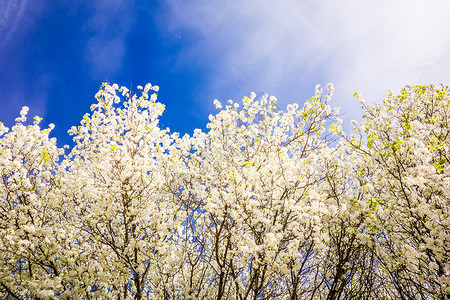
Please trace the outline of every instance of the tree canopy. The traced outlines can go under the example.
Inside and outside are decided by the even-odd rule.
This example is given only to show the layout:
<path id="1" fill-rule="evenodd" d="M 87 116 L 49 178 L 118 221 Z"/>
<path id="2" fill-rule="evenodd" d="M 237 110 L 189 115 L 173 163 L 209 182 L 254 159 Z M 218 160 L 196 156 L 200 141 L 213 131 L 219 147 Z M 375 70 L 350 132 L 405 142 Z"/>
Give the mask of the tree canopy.
<path id="1" fill-rule="evenodd" d="M 104 83 L 96 95 L 96 101 L 77 127 L 70 129 L 75 145 L 69 149 L 57 148 L 56 139 L 49 137 L 54 125 L 41 129 L 39 116 L 27 126 L 28 108 L 24 107 L 11 130 L 0 124 L 0 297 L 7 299 L 382 299 L 444 299 L 450 297 L 450 147 L 450 88 L 444 85 L 407 86 L 397 95 L 390 94 L 378 105 L 368 105 L 356 94 L 364 114 L 362 123 L 354 122 L 351 134 L 343 131 L 338 109 L 329 106 L 334 86 L 328 85 L 325 93 L 318 85 L 313 97 L 302 106 L 293 103 L 281 111 L 275 97 L 250 95 L 239 103 L 214 101 L 219 113 L 210 116 L 205 131 L 197 129 L 191 134 L 182 136 L 158 125 L 165 106 L 157 101 L 158 86 L 138 87 L 136 94 L 124 87 Z"/>

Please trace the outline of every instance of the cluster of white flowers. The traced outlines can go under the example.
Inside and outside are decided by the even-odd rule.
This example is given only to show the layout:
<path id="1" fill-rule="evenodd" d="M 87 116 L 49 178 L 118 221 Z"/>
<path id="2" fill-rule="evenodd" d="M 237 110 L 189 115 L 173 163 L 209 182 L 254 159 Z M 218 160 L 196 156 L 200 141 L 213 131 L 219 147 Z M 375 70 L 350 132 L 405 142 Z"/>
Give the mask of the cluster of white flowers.
<path id="1" fill-rule="evenodd" d="M 365 111 L 363 124 L 354 123 L 354 135 L 346 135 L 342 128 L 343 122 L 329 104 L 334 88 L 327 84 L 328 94 L 323 96 L 323 88 L 316 86 L 315 95 L 302 106 L 291 104 L 283 111 L 278 108 L 276 98 L 265 95 L 258 101 L 254 92 L 239 103 L 213 101 L 219 113 L 210 116 L 206 132 L 196 128 L 192 136 L 172 133 L 159 127 L 158 122 L 165 106 L 157 101 L 158 86 L 137 86 L 139 96 L 125 87 L 104 83 L 96 96 L 97 101 L 77 126 L 70 130 L 76 144 L 66 155 L 49 136 L 54 124 L 41 130 L 39 117 L 35 117 L 33 125 L 26 126 L 28 108 L 24 106 L 11 131 L 0 123 L 0 177 L 0 297 L 22 299 L 148 299 L 246 299 L 250 298 L 291 299 L 409 298 L 440 299 L 450 296 L 450 211 L 449 127 L 450 109 L 450 89 L 446 86 L 408 86 L 397 96 L 389 95 L 380 106 L 371 106 L 358 99 Z"/>

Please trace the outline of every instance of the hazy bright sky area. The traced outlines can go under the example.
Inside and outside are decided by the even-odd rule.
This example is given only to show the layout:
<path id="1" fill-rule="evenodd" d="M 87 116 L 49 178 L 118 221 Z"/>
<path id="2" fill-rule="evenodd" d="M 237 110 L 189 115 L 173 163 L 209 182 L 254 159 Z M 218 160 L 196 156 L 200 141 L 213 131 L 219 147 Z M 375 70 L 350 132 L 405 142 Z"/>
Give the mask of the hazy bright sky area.
<path id="1" fill-rule="evenodd" d="M 182 133 L 192 133 L 194 128 L 205 128 L 209 114 L 214 112 L 213 99 L 239 101 L 251 92 L 275 95 L 282 109 L 289 103 L 302 103 L 313 95 L 316 83 L 325 86 L 329 81 L 335 84 L 335 96 L 332 101 L 332 106 L 340 106 L 344 121 L 360 117 L 360 107 L 351 94 L 358 90 L 369 103 L 380 102 L 391 88 L 397 93 L 404 84 L 450 83 L 450 1 L 365 0 L 343 1 L 330 0 L 318 1 L 286 0 L 172 0 L 164 1 L 100 0 L 78 1 L 54 0 L 0 0 L 0 120 L 11 128 L 22 106 L 30 106 L 30 117 L 37 115 L 44 117 L 43 126 L 53 122 L 56 126 L 52 135 L 57 137 L 59 147 L 71 141 L 66 131 L 73 125 L 77 125 L 94 101 L 94 96 L 103 81 L 130 87 L 150 83 L 160 86 L 158 99 L 167 106 L 160 125 Z"/>

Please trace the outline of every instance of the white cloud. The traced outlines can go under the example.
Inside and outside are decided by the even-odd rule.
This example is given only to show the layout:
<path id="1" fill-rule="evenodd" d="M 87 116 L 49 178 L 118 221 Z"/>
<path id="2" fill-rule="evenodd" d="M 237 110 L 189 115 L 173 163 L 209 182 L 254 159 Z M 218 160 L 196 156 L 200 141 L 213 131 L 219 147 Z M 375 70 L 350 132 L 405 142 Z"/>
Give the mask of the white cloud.
<path id="1" fill-rule="evenodd" d="M 125 52 L 123 37 L 119 37 L 105 38 L 97 36 L 88 40 L 86 47 L 86 53 L 89 63 L 91 75 L 95 78 L 101 76 L 112 76 L 119 70 L 122 65 L 122 59 Z M 99 78 L 102 80 L 106 80 L 108 78 Z"/>
<path id="2" fill-rule="evenodd" d="M 180 1 L 172 0 L 167 5 L 164 17 L 171 31 L 180 36 L 189 35 L 195 42 L 179 59 L 207 69 L 209 80 L 200 88 L 202 100 L 210 101 L 214 98 L 231 97 L 236 99 L 252 91 L 273 93 L 281 99 L 283 104 L 306 99 L 312 95 L 314 84 L 332 82 L 336 87 L 334 104 L 342 107 L 342 111 L 351 114 L 356 104 L 352 97 L 353 92 L 359 91 L 370 101 L 380 101 L 390 88 L 398 90 L 407 83 L 445 82 L 450 76 L 450 34 L 449 1 L 384 1 L 301 1 L 291 0 L 281 1 L 271 0 L 225 1 L 203 0 Z"/>
<path id="3" fill-rule="evenodd" d="M 122 61 L 125 54 L 125 40 L 131 29 L 132 17 L 131 1 L 121 0 L 97 0 L 93 2 L 94 9 L 91 17 L 87 22 L 87 30 L 92 34 L 85 46 L 85 58 L 88 63 L 91 76 L 96 80 L 104 80 L 109 79 L 106 77 L 114 76 L 118 70 L 122 67 Z"/>
<path id="4" fill-rule="evenodd" d="M 27 4 L 27 0 L 5 0 L 0 6 L 0 47 L 6 45 L 9 40 L 16 31 L 24 16 L 24 12 Z"/>

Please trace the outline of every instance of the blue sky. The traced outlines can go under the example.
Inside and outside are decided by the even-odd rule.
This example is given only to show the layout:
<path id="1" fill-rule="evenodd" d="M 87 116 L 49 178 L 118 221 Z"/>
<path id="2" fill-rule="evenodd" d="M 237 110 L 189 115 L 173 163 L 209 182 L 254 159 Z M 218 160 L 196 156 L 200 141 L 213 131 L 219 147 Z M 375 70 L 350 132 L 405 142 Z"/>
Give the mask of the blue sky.
<path id="1" fill-rule="evenodd" d="M 55 123 L 54 133 L 60 146 L 69 143 L 71 139 L 66 132 L 72 125 L 77 125 L 94 101 L 94 95 L 103 81 L 129 86 L 143 85 L 148 82 L 160 86 L 159 100 L 167 106 L 160 125 L 182 133 L 190 133 L 196 128 L 205 128 L 209 114 L 215 111 L 212 103 L 214 99 L 239 101 L 251 92 L 274 94 L 278 99 L 281 107 L 293 102 L 302 103 L 314 94 L 314 86 L 318 83 L 324 86 L 331 81 L 335 86 L 335 95 L 332 104 L 340 107 L 345 122 L 360 115 L 359 106 L 351 95 L 357 90 L 370 102 L 380 102 L 390 88 L 397 91 L 407 83 L 450 83 L 450 1 L 326 0 L 322 1 L 266 0 L 188 0 L 147 1 L 116 0 L 65 1 L 60 0 L 3 0 L 0 5 L 0 120 L 10 127 L 24 105 L 30 106 L 30 116 L 38 115 L 44 118 L 43 124 Z"/>

